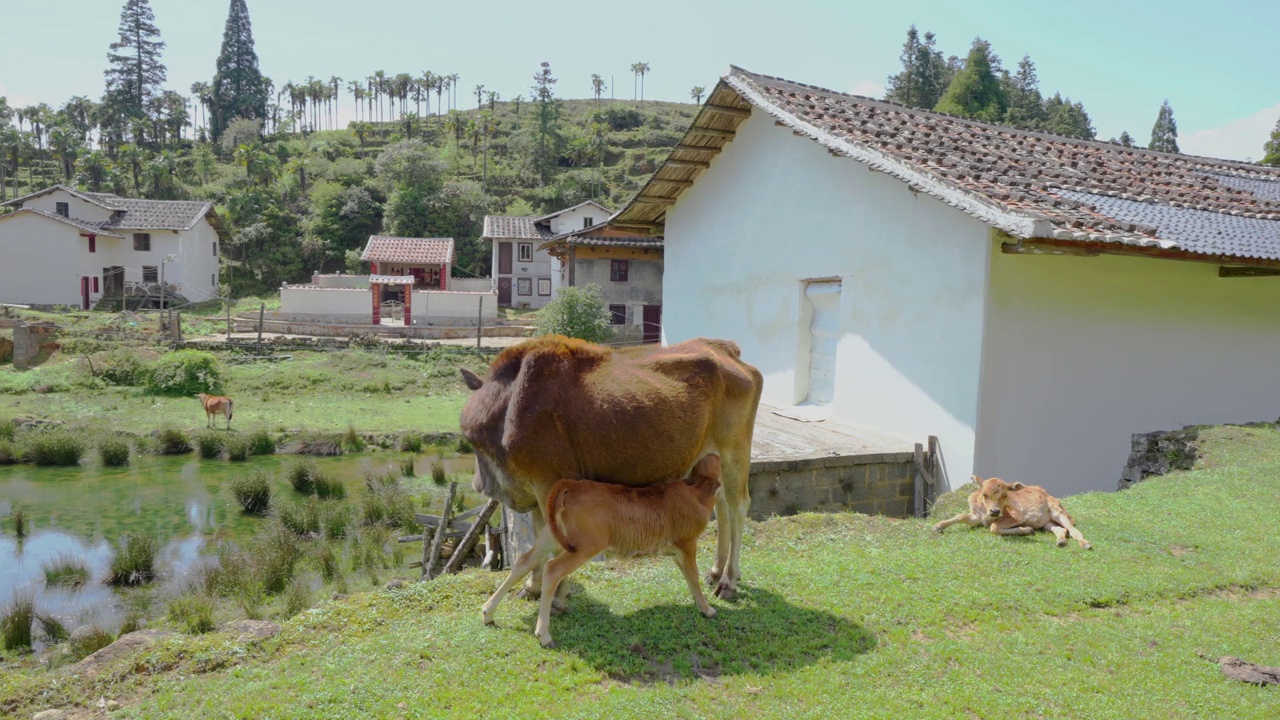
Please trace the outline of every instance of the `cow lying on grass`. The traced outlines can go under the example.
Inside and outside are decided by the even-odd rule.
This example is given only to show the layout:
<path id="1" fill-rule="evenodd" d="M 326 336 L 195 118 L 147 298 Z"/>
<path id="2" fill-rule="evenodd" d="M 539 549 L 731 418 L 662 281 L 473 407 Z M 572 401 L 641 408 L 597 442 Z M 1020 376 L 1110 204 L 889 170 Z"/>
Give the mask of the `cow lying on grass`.
<path id="1" fill-rule="evenodd" d="M 671 553 L 682 572 L 700 612 L 709 619 L 716 614 L 701 590 L 696 562 L 697 540 L 709 522 L 720 487 L 720 456 L 708 455 L 695 465 L 689 478 L 639 488 L 582 480 L 562 480 L 554 485 L 546 502 L 545 525 L 539 532 L 531 549 L 519 557 L 507 579 L 483 606 L 483 623 L 492 624 L 495 610 L 510 589 L 549 557 L 558 545 L 564 552 L 545 564 L 536 633 L 544 648 L 554 645 L 548 626 L 553 600 L 560 582 L 577 568 L 608 548 L 625 557 Z"/>
<path id="2" fill-rule="evenodd" d="M 969 510 L 936 524 L 932 529 L 940 533 L 948 526 L 963 522 L 973 527 L 987 526 L 994 535 L 1029 535 L 1040 529 L 1051 531 L 1057 537 L 1057 547 L 1065 546 L 1068 535 L 1077 540 L 1082 548 L 1091 550 L 1091 545 L 1076 527 L 1058 499 L 1048 494 L 1042 487 L 1025 485 L 1019 482 L 1010 484 L 998 478 L 984 480 L 974 475 L 972 480 L 980 487 L 968 497 Z"/>

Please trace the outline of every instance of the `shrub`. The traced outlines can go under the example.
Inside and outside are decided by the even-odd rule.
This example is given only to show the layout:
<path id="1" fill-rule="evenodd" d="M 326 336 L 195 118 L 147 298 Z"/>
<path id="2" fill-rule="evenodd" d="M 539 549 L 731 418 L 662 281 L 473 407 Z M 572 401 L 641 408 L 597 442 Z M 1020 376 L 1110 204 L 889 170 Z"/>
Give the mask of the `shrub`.
<path id="1" fill-rule="evenodd" d="M 144 584 L 154 579 L 156 559 L 159 551 L 159 544 L 155 538 L 149 535 L 138 533 L 125 533 L 118 542 L 116 550 L 111 562 L 108 582 L 115 585 L 132 586 Z"/>
<path id="2" fill-rule="evenodd" d="M 400 437 L 399 446 L 400 450 L 412 453 L 421 453 L 424 444 L 422 435 L 418 433 L 410 432 L 404 434 Z"/>
<path id="3" fill-rule="evenodd" d="M 415 456 L 408 456 L 403 458 L 400 464 L 401 476 L 408 478 L 413 478 L 415 475 Z"/>
<path id="4" fill-rule="evenodd" d="M 398 483 L 398 479 L 393 474 L 379 475 L 371 474 L 366 477 L 366 488 L 360 499 L 361 517 L 362 524 L 369 526 L 412 528 L 415 522 L 415 515 L 412 498 Z"/>
<path id="5" fill-rule="evenodd" d="M 188 634 L 194 635 L 207 633 L 215 629 L 214 618 L 214 608 L 212 600 L 206 595 L 198 593 L 183 594 L 171 601 L 168 607 L 168 616 L 171 621 L 183 627 Z"/>
<path id="6" fill-rule="evenodd" d="M 259 469 L 232 479 L 230 486 L 234 497 L 246 513 L 262 515 L 268 511 L 270 505 L 271 493 L 270 478 L 265 471 Z"/>
<path id="7" fill-rule="evenodd" d="M 97 376 L 111 385 L 131 387 L 146 384 L 150 371 L 147 363 L 135 350 L 117 349 L 107 353 L 95 366 Z"/>
<path id="8" fill-rule="evenodd" d="M 323 500 L 332 499 L 338 500 L 346 498 L 346 489 L 344 484 L 340 479 L 330 477 L 322 474 L 318 474 L 313 480 L 313 486 L 316 496 Z"/>
<path id="9" fill-rule="evenodd" d="M 287 502 L 277 505 L 276 514 L 277 518 L 282 525 L 300 537 L 308 538 L 320 535 L 321 525 L 319 501 L 315 498 L 311 498 L 307 503 Z"/>
<path id="10" fill-rule="evenodd" d="M 111 436 L 103 439 L 99 444 L 98 449 L 102 465 L 116 467 L 129 465 L 130 449 L 128 442 L 117 436 Z"/>
<path id="11" fill-rule="evenodd" d="M 58 552 L 41 566 L 48 586 L 58 586 L 62 585 L 77 587 L 85 584 L 89 581 L 91 573 L 84 558 L 68 552 Z"/>
<path id="12" fill-rule="evenodd" d="M 0 440 L 10 441 L 14 440 L 17 427 L 15 421 L 11 419 L 0 419 Z"/>
<path id="13" fill-rule="evenodd" d="M 0 465 L 14 464 L 22 461 L 21 451 L 18 445 L 10 440 L 4 439 L 0 439 Z"/>
<path id="14" fill-rule="evenodd" d="M 342 447 L 348 451 L 353 452 L 359 452 L 365 450 L 365 440 L 358 434 L 353 425 L 349 425 L 342 437 L 341 442 Z"/>
<path id="15" fill-rule="evenodd" d="M 223 379 L 220 365 L 216 357 L 206 352 L 190 350 L 180 350 L 162 356 L 154 365 L 148 377 L 148 388 L 152 393 L 183 396 L 193 396 L 199 393 L 216 393 L 221 387 Z"/>
<path id="16" fill-rule="evenodd" d="M 270 455 L 276 453 L 276 443 L 274 439 L 266 429 L 258 429 L 251 433 L 248 439 L 251 455 Z"/>
<path id="17" fill-rule="evenodd" d="M 196 433 L 194 437 L 196 448 L 200 456 L 205 459 L 214 459 L 220 457 L 225 447 L 226 434 L 221 433 L 208 430 L 204 430 Z"/>
<path id="18" fill-rule="evenodd" d="M 204 585 L 206 591 L 221 597 L 233 598 L 249 619 L 260 619 L 265 597 L 262 586 L 256 577 L 256 571 L 249 553 L 235 551 L 230 545 L 223 543 L 218 550 L 218 563 L 205 570 Z"/>
<path id="19" fill-rule="evenodd" d="M 249 438 L 241 435 L 232 434 L 227 436 L 224 446 L 225 455 L 227 459 L 232 462 L 244 462 L 249 458 L 251 449 L 251 442 Z"/>
<path id="20" fill-rule="evenodd" d="M 68 652 L 74 660 L 82 659 L 111 644 L 115 639 L 109 632 L 102 628 L 95 625 L 72 633 L 68 647 Z"/>
<path id="21" fill-rule="evenodd" d="M 433 483 L 439 486 L 443 485 L 447 482 L 448 478 L 443 462 L 443 457 L 438 455 L 436 459 L 432 462 L 431 471 L 431 475 Z"/>
<path id="22" fill-rule="evenodd" d="M 191 452 L 192 448 L 189 438 L 184 432 L 175 428 L 166 428 L 159 431 L 156 436 L 154 450 L 156 454 L 167 455 L 185 454 Z"/>
<path id="23" fill-rule="evenodd" d="M 272 522 L 260 531 L 253 541 L 252 560 L 255 574 L 268 594 L 278 594 L 284 591 L 294 576 L 295 567 L 301 551 L 297 537 L 279 522 Z"/>
<path id="24" fill-rule="evenodd" d="M 293 489 L 298 492 L 309 494 L 314 490 L 314 481 L 319 473 L 315 461 L 304 459 L 292 461 L 286 468 L 285 475 Z"/>
<path id="25" fill-rule="evenodd" d="M 324 537 L 334 540 L 344 538 L 348 535 L 349 529 L 353 519 L 353 513 L 351 507 L 346 504 L 327 504 L 320 509 L 320 524 Z"/>
<path id="26" fill-rule="evenodd" d="M 323 542 L 315 544 L 312 556 L 324 582 L 332 582 L 340 576 L 342 571 L 338 553 L 331 543 Z"/>
<path id="27" fill-rule="evenodd" d="M 3 647 L 7 650 L 14 650 L 30 648 L 32 644 L 32 629 L 35 612 L 34 594 L 29 591 L 15 591 L 13 598 L 0 612 L 0 635 L 3 639 Z"/>
<path id="28" fill-rule="evenodd" d="M 559 294 L 540 311 L 535 327 L 535 336 L 561 335 L 593 342 L 605 342 L 614 338 L 614 332 L 611 326 L 611 314 L 598 285 L 588 285 L 561 288 Z"/>
<path id="29" fill-rule="evenodd" d="M 24 433 L 20 443 L 20 453 L 24 460 L 42 466 L 76 466 L 86 451 L 86 442 L 80 433 L 65 428 Z"/>
<path id="30" fill-rule="evenodd" d="M 298 576 L 290 583 L 285 594 L 285 617 L 291 617 L 311 607 L 313 601 L 310 583 L 306 577 Z"/>
<path id="31" fill-rule="evenodd" d="M 469 454 L 475 451 L 471 443 L 466 437 L 460 436 L 456 445 L 456 452 L 463 454 Z"/>

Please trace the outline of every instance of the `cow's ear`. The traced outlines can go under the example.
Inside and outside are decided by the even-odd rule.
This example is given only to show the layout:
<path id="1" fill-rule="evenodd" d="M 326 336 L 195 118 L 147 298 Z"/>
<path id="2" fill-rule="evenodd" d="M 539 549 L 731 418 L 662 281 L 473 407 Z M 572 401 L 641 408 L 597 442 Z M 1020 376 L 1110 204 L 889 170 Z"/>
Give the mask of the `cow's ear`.
<path id="1" fill-rule="evenodd" d="M 975 485 L 980 486 L 983 484 L 983 479 L 976 475 L 971 476 L 971 480 Z"/>
<path id="2" fill-rule="evenodd" d="M 464 382 L 470 390 L 474 391 L 480 389 L 483 385 L 483 380 L 476 374 L 472 371 L 466 368 L 461 368 L 460 372 L 463 378 Z"/>
<path id="3" fill-rule="evenodd" d="M 1017 491 L 1022 489 L 1026 486 L 1020 482 L 1015 482 L 1009 485 L 1009 489 L 1012 491 Z"/>

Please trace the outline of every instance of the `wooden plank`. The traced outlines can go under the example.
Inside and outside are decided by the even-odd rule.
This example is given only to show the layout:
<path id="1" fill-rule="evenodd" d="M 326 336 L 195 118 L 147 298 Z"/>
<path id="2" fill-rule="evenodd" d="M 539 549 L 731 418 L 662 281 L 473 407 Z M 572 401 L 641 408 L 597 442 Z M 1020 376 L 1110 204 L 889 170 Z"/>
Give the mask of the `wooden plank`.
<path id="1" fill-rule="evenodd" d="M 1221 266 L 1217 271 L 1217 277 L 1224 278 L 1273 278 L 1280 274 L 1280 268 L 1228 268 L 1228 266 Z"/>
<path id="2" fill-rule="evenodd" d="M 677 159 L 667 159 L 664 164 L 673 167 L 684 167 L 702 169 L 707 169 L 710 167 L 710 163 L 705 161 Z"/>
<path id="3" fill-rule="evenodd" d="M 691 134 L 696 134 L 708 137 L 713 137 L 729 139 L 735 137 L 735 132 L 730 130 L 722 130 L 697 126 L 693 126 L 689 129 Z"/>
<path id="4" fill-rule="evenodd" d="M 648 195 L 637 195 L 634 199 L 635 202 L 665 205 L 672 205 L 676 204 L 677 200 L 676 198 L 661 197 Z"/>
<path id="5" fill-rule="evenodd" d="M 750 109 L 745 109 L 720 105 L 708 104 L 703 107 L 707 110 L 718 114 L 730 116 L 738 118 L 749 118 L 751 113 Z"/>
<path id="6" fill-rule="evenodd" d="M 1095 251 L 1101 254 L 1174 260 L 1229 266 L 1268 268 L 1280 268 L 1280 260 L 1253 258 L 1242 258 L 1225 255 L 1198 254 L 1175 249 L 1147 248 L 1114 243 L 1066 240 L 1043 238 L 1035 238 L 1021 241 L 1023 248 L 1046 248 L 1083 251 Z"/>
<path id="7" fill-rule="evenodd" d="M 439 559 L 445 529 L 449 522 L 457 488 L 457 482 L 451 482 L 446 502 L 442 512 L 441 522 L 431 543 L 424 542 L 424 551 L 422 563 L 422 579 L 427 580 L 432 579 L 434 568 Z"/>
<path id="8" fill-rule="evenodd" d="M 914 447 L 914 465 L 915 469 L 914 478 L 914 517 L 920 518 L 924 516 L 924 509 L 925 489 L 926 485 L 924 467 L 924 446 L 917 442 Z"/>
<path id="9" fill-rule="evenodd" d="M 672 152 L 682 151 L 687 152 L 698 152 L 716 154 L 720 153 L 722 149 L 718 147 L 701 147 L 682 144 L 674 145 Z"/>
<path id="10" fill-rule="evenodd" d="M 688 188 L 693 186 L 693 182 L 686 180 L 680 180 L 663 178 L 654 176 L 651 182 L 664 184 L 682 188 Z"/>
<path id="11" fill-rule="evenodd" d="M 471 527 L 458 543 L 452 555 L 442 571 L 446 573 L 453 573 L 460 569 L 466 557 L 470 554 L 478 539 L 482 529 L 488 528 L 489 519 L 498 506 L 498 501 L 490 499 L 487 503 L 476 509 L 479 511 L 476 520 Z"/>

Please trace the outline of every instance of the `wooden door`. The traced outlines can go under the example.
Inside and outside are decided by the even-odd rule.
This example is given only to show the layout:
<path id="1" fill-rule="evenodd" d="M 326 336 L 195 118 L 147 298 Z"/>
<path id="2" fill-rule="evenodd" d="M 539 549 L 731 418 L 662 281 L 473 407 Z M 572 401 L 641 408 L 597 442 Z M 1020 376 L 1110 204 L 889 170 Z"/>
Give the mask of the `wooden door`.
<path id="1" fill-rule="evenodd" d="M 643 343 L 655 343 L 660 341 L 661 319 L 661 305 L 645 305 L 643 308 Z"/>
<path id="2" fill-rule="evenodd" d="M 512 295 L 512 281 L 510 277 L 500 277 L 498 280 L 498 300 L 499 306 L 508 307 L 511 305 Z"/>
<path id="3" fill-rule="evenodd" d="M 512 243 L 508 242 L 499 242 L 498 274 L 506 274 L 512 273 Z"/>
<path id="4" fill-rule="evenodd" d="M 82 305 L 83 310 L 90 310 L 90 277 L 85 276 L 80 278 L 80 285 Z"/>

